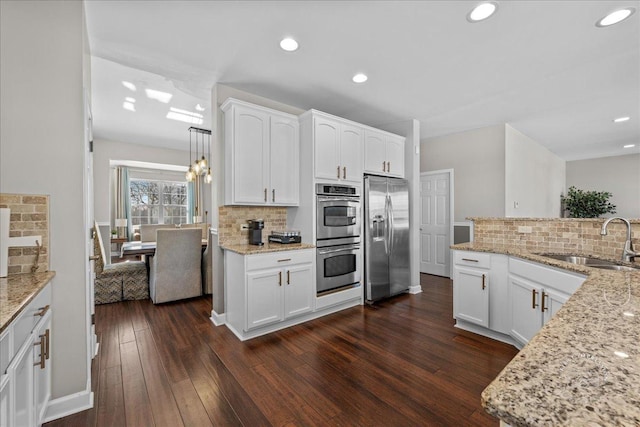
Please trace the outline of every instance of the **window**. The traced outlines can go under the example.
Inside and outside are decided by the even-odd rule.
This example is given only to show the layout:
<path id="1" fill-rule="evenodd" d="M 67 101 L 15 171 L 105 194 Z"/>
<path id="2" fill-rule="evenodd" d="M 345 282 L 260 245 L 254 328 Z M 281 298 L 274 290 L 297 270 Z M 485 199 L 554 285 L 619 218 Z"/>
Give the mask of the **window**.
<path id="1" fill-rule="evenodd" d="M 188 206 L 187 187 L 186 183 L 182 182 L 161 181 L 137 179 L 130 179 L 131 220 L 132 225 L 148 224 L 176 224 L 187 223 L 188 213 Z"/>

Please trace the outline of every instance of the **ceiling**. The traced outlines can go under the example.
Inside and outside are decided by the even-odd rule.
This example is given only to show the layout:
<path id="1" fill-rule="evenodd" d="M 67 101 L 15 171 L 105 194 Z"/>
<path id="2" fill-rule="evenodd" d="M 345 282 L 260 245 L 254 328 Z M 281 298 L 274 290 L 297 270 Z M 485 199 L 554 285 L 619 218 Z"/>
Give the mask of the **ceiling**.
<path id="1" fill-rule="evenodd" d="M 419 119 L 422 138 L 449 134 L 506 122 L 566 160 L 640 153 L 640 2 L 617 0 L 595 1 L 499 1 L 498 13 L 483 22 L 469 23 L 465 17 L 478 1 L 91 1 L 85 3 L 92 62 L 92 105 L 95 137 L 186 150 L 189 124 L 165 118 L 170 107 L 195 112 L 196 103 L 205 107 L 202 127 L 210 128 L 210 89 L 217 82 L 303 109 L 313 108 L 373 126 L 381 126 L 411 119 Z M 634 6 L 637 12 L 622 23 L 606 28 L 595 27 L 595 22 L 615 9 Z M 145 97 L 145 87 L 174 95 L 167 104 Z M 294 37 L 301 47 L 295 52 L 284 52 L 278 45 L 284 36 Z M 367 83 L 355 84 L 350 78 L 359 71 L 369 76 Z M 135 113 L 122 108 L 126 97 L 135 97 Z M 628 122 L 612 123 L 619 116 L 631 116 Z M 137 91 L 125 88 L 121 81 L 133 82 Z M 635 148 L 622 148 L 627 144 L 636 144 Z"/>

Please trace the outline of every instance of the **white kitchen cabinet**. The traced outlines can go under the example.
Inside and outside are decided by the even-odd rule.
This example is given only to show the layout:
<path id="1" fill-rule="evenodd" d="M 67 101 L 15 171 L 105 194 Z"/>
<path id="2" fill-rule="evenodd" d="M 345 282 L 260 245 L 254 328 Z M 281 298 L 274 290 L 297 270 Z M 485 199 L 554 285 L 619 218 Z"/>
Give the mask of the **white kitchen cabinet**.
<path id="1" fill-rule="evenodd" d="M 0 427 L 11 426 L 32 426 L 41 424 L 50 398 L 51 390 L 51 361 L 50 357 L 51 341 L 51 285 L 47 284 L 38 294 L 17 316 L 7 327 L 0 338 L 1 358 L 3 369 L 0 373 Z"/>
<path id="2" fill-rule="evenodd" d="M 511 325 L 511 336 L 522 344 L 526 344 L 539 330 L 546 322 L 550 320 L 560 308 L 585 280 L 584 276 L 570 273 L 536 263 L 514 258 L 511 258 L 509 269 L 509 280 L 512 314 Z"/>
<path id="3" fill-rule="evenodd" d="M 453 291 L 454 296 L 453 307 L 453 312 L 454 318 L 489 328 L 489 304 L 491 256 L 483 253 L 467 252 L 460 253 L 456 251 L 454 258 L 454 268 Z"/>
<path id="4" fill-rule="evenodd" d="M 375 129 L 367 128 L 365 130 L 364 155 L 364 172 L 379 175 L 404 178 L 404 152 L 405 138 Z"/>
<path id="5" fill-rule="evenodd" d="M 249 336 L 252 331 L 260 330 L 269 331 L 268 327 L 277 327 L 284 322 L 295 320 L 295 318 L 312 312 L 315 293 L 315 251 L 311 249 L 283 251 L 262 254 L 244 255 L 229 251 L 225 251 L 225 270 L 226 324 L 242 339 Z"/>
<path id="6" fill-rule="evenodd" d="M 362 163 L 363 149 L 363 128 L 354 124 L 312 110 L 313 130 L 313 140 L 315 159 L 315 178 L 329 181 L 341 181 L 361 183 L 363 175 Z"/>
<path id="7" fill-rule="evenodd" d="M 256 205 L 295 206 L 299 204 L 299 129 L 298 120 L 296 116 L 230 98 L 220 107 L 225 113 L 225 203 L 231 205 Z"/>

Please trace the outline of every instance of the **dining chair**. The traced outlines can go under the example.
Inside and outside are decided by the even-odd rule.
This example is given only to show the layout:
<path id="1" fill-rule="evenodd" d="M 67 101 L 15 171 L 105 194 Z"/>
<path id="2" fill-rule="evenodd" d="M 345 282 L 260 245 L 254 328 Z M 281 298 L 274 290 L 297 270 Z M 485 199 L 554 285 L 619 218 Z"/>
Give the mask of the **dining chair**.
<path id="1" fill-rule="evenodd" d="M 94 225 L 93 239 L 95 260 L 94 269 L 96 277 L 94 283 L 94 292 L 95 304 L 102 304 L 116 302 L 124 300 L 132 300 L 145 299 L 149 298 L 149 290 L 146 266 L 144 262 L 132 261 L 128 261 L 120 263 L 112 264 L 107 260 L 101 233 L 97 224 Z"/>
<path id="2" fill-rule="evenodd" d="M 141 224 L 140 227 L 140 242 L 156 242 L 156 234 L 158 230 L 163 229 L 174 229 L 177 227 L 172 224 Z"/>
<path id="3" fill-rule="evenodd" d="M 157 243 L 155 255 L 150 259 L 150 295 L 154 304 L 200 296 L 202 292 L 202 276 L 201 272 L 202 234 L 201 229 L 158 229 L 156 240 Z"/>

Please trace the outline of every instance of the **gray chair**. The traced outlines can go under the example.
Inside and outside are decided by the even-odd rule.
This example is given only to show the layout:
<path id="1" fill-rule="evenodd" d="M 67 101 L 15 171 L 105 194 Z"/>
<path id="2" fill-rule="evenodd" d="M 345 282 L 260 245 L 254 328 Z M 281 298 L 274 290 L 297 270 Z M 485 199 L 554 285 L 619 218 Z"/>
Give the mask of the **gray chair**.
<path id="1" fill-rule="evenodd" d="M 213 252 L 211 234 L 208 227 L 206 228 L 207 232 L 207 246 L 202 256 L 202 277 L 203 293 L 208 294 L 212 294 L 212 250 Z"/>
<path id="2" fill-rule="evenodd" d="M 155 242 L 157 237 L 156 236 L 156 231 L 162 229 L 168 229 L 172 230 L 176 228 L 176 226 L 172 224 L 144 224 L 140 226 L 140 242 Z"/>
<path id="3" fill-rule="evenodd" d="M 94 225 L 94 253 L 96 256 L 94 268 L 96 276 L 94 284 L 94 288 L 95 304 L 102 304 L 116 302 L 124 300 L 132 300 L 145 299 L 149 298 L 149 289 L 146 266 L 144 262 L 125 262 L 113 264 L 108 263 L 101 234 L 100 235 L 98 224 Z"/>
<path id="4" fill-rule="evenodd" d="M 155 254 L 150 261 L 150 295 L 154 304 L 200 296 L 202 292 L 201 256 L 202 248 L 202 233 L 200 229 L 158 229 L 156 239 L 157 245 Z"/>

